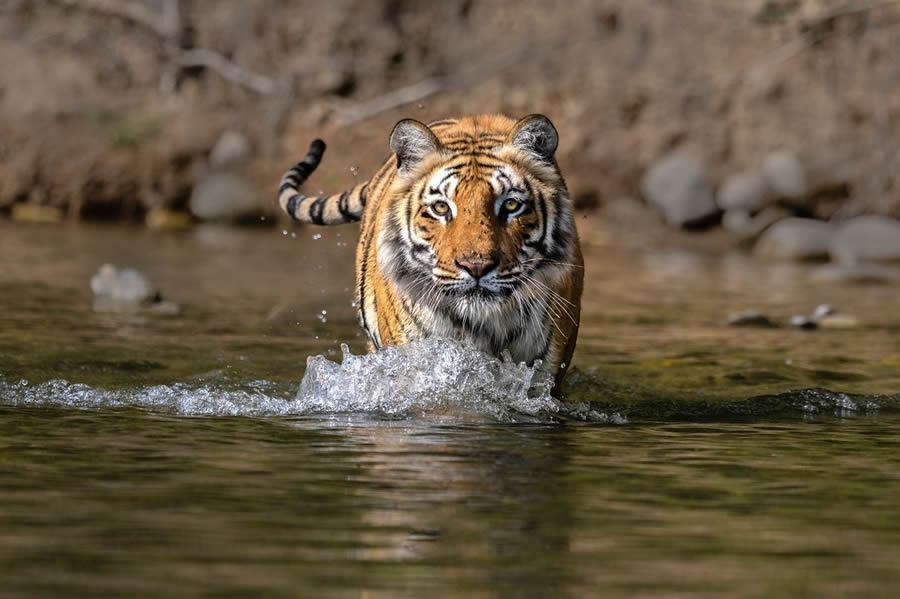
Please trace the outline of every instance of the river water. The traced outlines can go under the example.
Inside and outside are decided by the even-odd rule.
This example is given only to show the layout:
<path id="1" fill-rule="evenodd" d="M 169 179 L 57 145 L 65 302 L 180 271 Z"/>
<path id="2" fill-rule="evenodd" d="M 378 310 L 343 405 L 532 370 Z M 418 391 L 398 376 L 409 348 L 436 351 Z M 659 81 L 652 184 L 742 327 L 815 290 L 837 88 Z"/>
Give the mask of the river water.
<path id="1" fill-rule="evenodd" d="M 560 402 L 527 390 L 528 370 L 502 362 L 487 369 L 498 379 L 442 378 L 452 368 L 475 372 L 481 367 L 458 348 L 425 350 L 390 359 L 342 356 L 341 343 L 364 353 L 352 303 L 354 228 L 280 230 L 203 227 L 179 234 L 100 227 L 24 227 L 0 222 L 0 596 L 181 596 L 440 597 L 444 596 L 895 597 L 900 585 L 900 286 L 832 286 L 809 282 L 812 266 L 760 264 L 743 254 L 657 247 L 612 231 L 591 236 L 585 245 L 587 268 L 583 324 L 568 393 Z M 178 315 L 94 312 L 88 279 L 104 261 L 143 270 L 182 311 Z M 729 312 L 758 308 L 780 323 L 821 303 L 858 318 L 852 329 L 733 328 L 724 325 Z M 312 373 L 298 395 L 309 355 Z"/>

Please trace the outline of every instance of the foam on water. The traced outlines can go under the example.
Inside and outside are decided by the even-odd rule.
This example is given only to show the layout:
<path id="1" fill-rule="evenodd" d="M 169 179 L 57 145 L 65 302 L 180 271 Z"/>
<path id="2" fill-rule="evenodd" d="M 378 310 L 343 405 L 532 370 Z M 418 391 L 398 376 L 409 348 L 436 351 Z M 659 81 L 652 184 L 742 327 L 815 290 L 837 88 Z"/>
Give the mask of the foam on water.
<path id="1" fill-rule="evenodd" d="M 306 372 L 295 398 L 279 396 L 274 384 L 262 380 L 240 385 L 223 381 L 159 385 L 130 389 L 108 390 L 58 379 L 38 384 L 8 381 L 0 375 L 0 404 L 94 408 L 136 407 L 185 415 L 285 416 L 292 415 L 366 414 L 378 417 L 401 418 L 478 419 L 504 422 L 550 420 L 559 409 L 559 404 L 550 394 L 553 380 L 538 372 L 537 368 L 494 358 L 453 341 L 431 339 L 396 347 L 386 348 L 378 353 L 355 356 L 343 345 L 343 359 L 340 365 L 319 355 L 308 358 Z"/>

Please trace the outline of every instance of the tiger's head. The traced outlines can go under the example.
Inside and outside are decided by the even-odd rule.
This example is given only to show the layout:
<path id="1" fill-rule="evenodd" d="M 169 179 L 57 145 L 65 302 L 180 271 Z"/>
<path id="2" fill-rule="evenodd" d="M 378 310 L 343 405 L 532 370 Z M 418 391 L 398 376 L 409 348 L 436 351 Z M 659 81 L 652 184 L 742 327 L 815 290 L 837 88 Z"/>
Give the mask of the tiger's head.
<path id="1" fill-rule="evenodd" d="M 379 239 L 378 266 L 409 296 L 438 308 L 452 306 L 467 313 L 496 314 L 498 307 L 544 295 L 575 260 L 577 242 L 570 201 L 554 158 L 559 133 L 544 115 L 531 115 L 517 121 L 503 117 L 472 117 L 459 121 L 452 127 L 431 128 L 411 118 L 398 122 L 391 135 L 390 146 L 396 157 L 398 173 Z"/>

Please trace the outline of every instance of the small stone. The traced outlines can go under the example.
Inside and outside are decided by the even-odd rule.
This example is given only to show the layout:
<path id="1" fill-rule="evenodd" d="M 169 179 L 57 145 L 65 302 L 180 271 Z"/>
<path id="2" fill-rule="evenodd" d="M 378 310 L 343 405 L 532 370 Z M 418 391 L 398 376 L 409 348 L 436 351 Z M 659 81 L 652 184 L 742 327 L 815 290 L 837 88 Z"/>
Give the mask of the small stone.
<path id="1" fill-rule="evenodd" d="M 18 222 L 35 223 L 60 223 L 63 219 L 63 212 L 59 207 L 26 203 L 17 203 L 12 205 L 11 214 L 11 219 Z"/>
<path id="2" fill-rule="evenodd" d="M 837 329 L 847 329 L 856 328 L 858 325 L 858 321 L 856 317 L 851 315 L 845 314 L 836 313 L 825 316 L 817 321 L 817 325 L 822 328 Z"/>
<path id="3" fill-rule="evenodd" d="M 641 181 L 641 191 L 647 202 L 661 212 L 666 222 L 673 226 L 688 227 L 700 224 L 719 214 L 719 210 L 713 199 L 713 192 L 707 181 L 707 174 L 705 166 L 701 160 L 684 152 L 675 151 L 664 156 L 648 169 Z"/>
<path id="4" fill-rule="evenodd" d="M 755 310 L 746 310 L 733 313 L 728 316 L 727 325 L 732 326 L 750 327 L 771 328 L 778 326 L 766 316 L 760 312 Z"/>
<path id="5" fill-rule="evenodd" d="M 819 304 L 814 310 L 811 316 L 812 319 L 817 322 L 828 316 L 833 315 L 835 312 L 831 306 L 827 304 Z"/>
<path id="6" fill-rule="evenodd" d="M 807 194 L 808 189 L 806 172 L 799 158 L 795 153 L 785 150 L 776 150 L 768 154 L 763 161 L 762 170 L 769 186 L 778 196 L 786 198 L 799 198 Z"/>
<path id="7" fill-rule="evenodd" d="M 789 213 L 782 207 L 772 205 L 764 208 L 753 217 L 748 211 L 737 209 L 732 209 L 725 212 L 722 218 L 722 224 L 723 228 L 735 234 L 745 241 L 751 241 L 760 236 L 765 230 L 778 221 L 788 217 Z"/>
<path id="8" fill-rule="evenodd" d="M 839 226 L 830 245 L 830 252 L 833 260 L 847 264 L 863 261 L 886 262 L 900 262 L 900 221 L 887 217 L 870 215 L 857 217 L 849 220 Z"/>
<path id="9" fill-rule="evenodd" d="M 729 175 L 721 184 L 716 196 L 716 202 L 721 209 L 728 211 L 736 210 L 754 213 L 765 207 L 771 201 L 771 191 L 764 175 L 757 171 L 747 171 Z"/>
<path id="10" fill-rule="evenodd" d="M 233 173 L 213 173 L 201 181 L 194 189 L 189 202 L 191 213 L 201 220 L 216 221 L 238 220 L 258 212 L 259 208 L 254 187 L 242 177 Z"/>
<path id="11" fill-rule="evenodd" d="M 795 315 L 790 318 L 789 325 L 794 328 L 809 329 L 814 329 L 817 327 L 817 323 L 808 317 L 803 315 Z"/>
<path id="12" fill-rule="evenodd" d="M 213 168 L 222 169 L 235 167 L 241 164 L 245 160 L 249 153 L 250 145 L 245 135 L 235 130 L 228 129 L 223 132 L 210 153 L 210 163 Z"/>
<path id="13" fill-rule="evenodd" d="M 830 244 L 835 228 L 832 224 L 812 219 L 794 218 L 788 218 L 779 221 L 767 229 L 761 236 L 754 249 L 757 255 L 768 258 L 791 260 L 814 260 L 827 258 Z"/>
<path id="14" fill-rule="evenodd" d="M 156 291 L 146 276 L 134 269 L 130 268 L 117 269 L 114 265 L 106 263 L 102 265 L 96 274 L 92 276 L 90 283 L 91 288 L 95 296 L 123 303 L 138 304 L 150 301 L 156 296 Z"/>
<path id="15" fill-rule="evenodd" d="M 145 223 L 148 228 L 155 230 L 182 230 L 190 227 L 192 223 L 191 215 L 185 212 L 171 210 L 166 208 L 158 207 L 149 209 L 145 217 Z"/>

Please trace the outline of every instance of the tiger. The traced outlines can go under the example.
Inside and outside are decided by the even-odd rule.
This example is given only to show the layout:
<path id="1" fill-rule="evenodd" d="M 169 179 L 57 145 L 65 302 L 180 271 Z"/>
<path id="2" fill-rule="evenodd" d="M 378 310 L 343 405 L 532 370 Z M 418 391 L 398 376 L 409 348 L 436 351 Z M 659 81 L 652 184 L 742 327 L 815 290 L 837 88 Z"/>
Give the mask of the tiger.
<path id="1" fill-rule="evenodd" d="M 554 378 L 554 394 L 559 390 L 575 348 L 580 319 L 584 266 L 569 193 L 555 158 L 559 138 L 556 128 L 545 115 L 533 114 L 517 120 L 501 115 L 481 115 L 439 120 L 426 124 L 413 119 L 399 120 L 389 136 L 390 155 L 371 178 L 335 195 L 306 196 L 299 189 L 319 164 L 326 148 L 323 140 L 313 140 L 305 157 L 282 176 L 277 198 L 281 209 L 295 221 L 323 226 L 362 221 L 356 253 L 355 303 L 369 351 L 434 336 L 467 342 L 483 352 L 532 365 L 540 361 L 539 370 Z"/>

